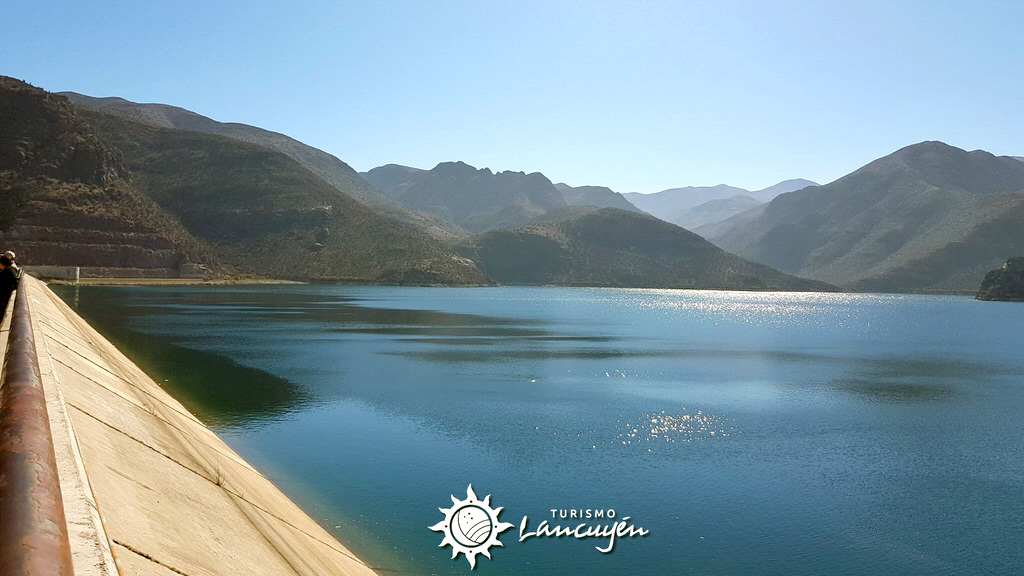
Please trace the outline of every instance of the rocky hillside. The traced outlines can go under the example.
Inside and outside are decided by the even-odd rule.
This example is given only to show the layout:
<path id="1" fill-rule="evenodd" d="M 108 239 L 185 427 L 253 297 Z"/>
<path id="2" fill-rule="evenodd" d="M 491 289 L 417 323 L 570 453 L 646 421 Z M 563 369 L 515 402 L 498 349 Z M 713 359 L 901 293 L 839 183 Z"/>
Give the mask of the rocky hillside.
<path id="1" fill-rule="evenodd" d="M 648 215 L 614 209 L 577 209 L 568 210 L 562 220 L 547 214 L 544 223 L 510 229 L 490 231 L 474 237 L 459 247 L 464 256 L 474 259 L 490 280 L 500 283 L 627 287 L 770 290 L 835 290 L 832 286 L 787 275 L 760 264 L 755 264 L 721 250 L 697 235 Z"/>
<path id="2" fill-rule="evenodd" d="M 0 211 L 0 246 L 16 251 L 23 265 L 82 266 L 84 275 L 176 276 L 180 274 L 221 274 L 227 271 L 210 248 L 190 235 L 176 218 L 135 188 L 122 154 L 96 134 L 65 99 L 11 78 L 0 76 L 0 192 L 5 200 Z"/>
<path id="3" fill-rule="evenodd" d="M 182 222 L 190 233 L 210 244 L 221 258 L 242 272 L 278 278 L 408 283 L 478 283 L 483 279 L 472 263 L 453 254 L 429 232 L 409 222 L 392 219 L 338 190 L 288 155 L 266 147 L 226 137 L 135 122 L 118 115 L 82 109 L 81 113 L 97 133 L 120 149 L 139 189 Z"/>
<path id="4" fill-rule="evenodd" d="M 402 203 L 407 208 L 435 215 L 473 233 L 505 227 L 520 225 L 549 211 L 565 208 L 567 204 L 555 186 L 543 174 L 506 171 L 495 173 L 486 168 L 477 169 L 462 162 L 445 162 L 428 171 L 418 170 L 396 165 L 388 165 L 376 168 L 364 174 L 365 179 L 378 190 Z"/>
<path id="5" fill-rule="evenodd" d="M 924 142 L 899 150 L 825 186 L 812 187 L 779 196 L 767 206 L 738 216 L 707 236 L 722 248 L 791 273 L 865 291 L 912 291 L 929 290 L 974 291 L 985 274 L 1014 254 L 1024 253 L 1024 163 L 1008 157 L 997 157 L 983 151 L 968 152 L 939 142 Z"/>
<path id="6" fill-rule="evenodd" d="M 412 224 L 443 242 L 454 240 L 457 235 L 443 223 L 424 214 L 411 212 L 392 199 L 376 190 L 346 163 L 334 156 L 285 135 L 245 124 L 220 122 L 185 109 L 163 104 L 142 104 L 115 97 L 96 98 L 71 92 L 62 92 L 77 107 L 110 114 L 135 122 L 156 127 L 196 132 L 227 137 L 270 149 L 286 155 L 339 191 L 366 205 L 389 218 Z"/>

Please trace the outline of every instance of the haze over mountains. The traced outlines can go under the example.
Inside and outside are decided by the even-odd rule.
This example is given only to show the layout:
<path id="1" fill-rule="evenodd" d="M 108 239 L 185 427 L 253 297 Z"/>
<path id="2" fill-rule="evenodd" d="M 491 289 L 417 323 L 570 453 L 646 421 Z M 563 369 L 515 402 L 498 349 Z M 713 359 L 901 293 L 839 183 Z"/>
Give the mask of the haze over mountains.
<path id="1" fill-rule="evenodd" d="M 674 188 L 651 194 L 627 193 L 622 196 L 644 211 L 661 219 L 692 230 L 702 226 L 719 222 L 771 200 L 781 194 L 817 184 L 806 179 L 790 179 L 758 191 L 751 191 L 723 184 L 715 186 Z"/>
<path id="2" fill-rule="evenodd" d="M 605 187 L 553 184 L 544 174 L 479 169 L 460 162 L 444 162 L 429 170 L 389 164 L 360 175 L 339 159 L 286 136 L 250 126 L 221 123 L 172 106 L 48 93 L 13 79 L 0 77 L 0 191 L 9 200 L 0 211 L 0 242 L 17 248 L 24 263 L 82 265 L 96 274 L 174 275 L 197 270 L 215 276 L 239 273 L 280 278 L 433 284 L 524 283 L 612 286 L 822 290 L 835 285 L 858 290 L 975 290 L 985 272 L 1024 252 L 1024 162 L 979 151 L 968 152 L 934 141 L 909 146 L 824 186 L 796 179 L 754 192 L 728 186 L 677 188 L 650 195 L 619 194 Z M 715 247 L 679 224 L 716 243 Z"/>

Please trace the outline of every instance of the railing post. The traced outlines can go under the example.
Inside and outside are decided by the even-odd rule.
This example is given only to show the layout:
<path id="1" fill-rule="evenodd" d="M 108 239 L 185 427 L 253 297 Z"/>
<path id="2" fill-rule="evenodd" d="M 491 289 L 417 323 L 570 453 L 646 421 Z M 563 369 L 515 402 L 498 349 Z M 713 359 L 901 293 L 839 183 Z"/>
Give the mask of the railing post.
<path id="1" fill-rule="evenodd" d="M 16 292 L 0 393 L 0 576 L 73 575 L 73 569 L 57 469 L 26 294 L 24 286 Z"/>

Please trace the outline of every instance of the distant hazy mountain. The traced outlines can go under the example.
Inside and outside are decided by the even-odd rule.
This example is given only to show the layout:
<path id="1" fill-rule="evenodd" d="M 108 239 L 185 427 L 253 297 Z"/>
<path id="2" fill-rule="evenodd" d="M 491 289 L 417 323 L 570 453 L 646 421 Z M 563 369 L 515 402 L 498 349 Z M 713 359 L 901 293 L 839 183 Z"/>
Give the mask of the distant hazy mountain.
<path id="1" fill-rule="evenodd" d="M 588 206 L 598 208 L 615 208 L 630 211 L 639 212 L 640 210 L 621 195 L 606 187 L 594 186 L 571 187 L 563 183 L 559 183 L 554 186 L 562 195 L 566 203 L 571 206 Z"/>
<path id="2" fill-rule="evenodd" d="M 557 219 L 552 212 L 546 216 L 547 223 L 487 232 L 469 239 L 460 249 L 461 254 L 474 260 L 490 279 L 496 282 L 514 284 L 547 284 L 591 286 L 775 290 L 835 290 L 827 284 L 794 277 L 725 252 L 693 233 L 645 214 L 612 209 L 570 208 L 563 219 Z"/>
<path id="3" fill-rule="evenodd" d="M 735 196 L 750 195 L 749 190 L 721 184 L 716 186 L 698 187 L 693 186 L 669 189 L 650 194 L 644 194 L 632 192 L 622 194 L 626 199 L 642 210 L 663 220 L 670 221 L 683 211 L 713 200 L 726 199 Z"/>
<path id="4" fill-rule="evenodd" d="M 77 107 L 104 112 L 147 125 L 164 128 L 191 131 L 222 136 L 265 147 L 285 154 L 343 193 L 390 217 L 413 223 L 440 238 L 454 239 L 453 235 L 436 221 L 410 212 L 366 183 L 360 175 L 347 164 L 336 157 L 285 135 L 245 124 L 220 122 L 184 109 L 163 104 L 142 104 L 115 97 L 96 98 L 71 92 L 64 92 L 59 94 L 66 97 Z"/>
<path id="5" fill-rule="evenodd" d="M 182 272 L 196 272 L 200 266 L 210 275 L 226 271 L 211 249 L 188 233 L 176 218 L 138 190 L 120 153 L 84 122 L 67 100 L 11 78 L 0 76 L 0 197 L 0 245 L 16 252 L 22 265 L 80 266 L 85 274 L 104 274 L 104 270 L 117 267 L 122 275 L 175 276 Z"/>
<path id="6" fill-rule="evenodd" d="M 695 232 L 699 227 L 719 222 L 763 204 L 750 196 L 739 195 L 724 199 L 714 200 L 709 201 L 684 211 L 675 217 L 672 223 Z"/>
<path id="7" fill-rule="evenodd" d="M 407 208 L 432 214 L 472 232 L 477 232 L 522 224 L 549 211 L 564 208 L 568 205 L 555 187 L 543 174 L 506 171 L 495 173 L 486 168 L 477 169 L 462 162 L 445 162 L 428 171 L 393 165 L 376 168 L 364 174 L 365 179 L 378 190 L 402 203 Z"/>
<path id="8" fill-rule="evenodd" d="M 724 184 L 710 187 L 694 187 L 674 188 L 651 194 L 629 193 L 622 195 L 628 200 L 642 210 L 661 219 L 689 229 L 718 222 L 756 206 L 751 200 L 757 203 L 767 202 L 779 195 L 816 184 L 808 180 L 793 179 L 753 192 Z"/>
<path id="9" fill-rule="evenodd" d="M 968 152 L 939 142 L 924 142 L 899 150 L 825 186 L 812 187 L 779 196 L 767 206 L 739 215 L 708 237 L 721 247 L 788 272 L 862 290 L 975 290 L 987 271 L 999 266 L 1009 257 L 1024 253 L 1024 163 L 1009 157 L 997 157 L 983 151 Z"/>
<path id="10" fill-rule="evenodd" d="M 760 190 L 750 192 L 748 195 L 763 203 L 769 202 L 778 196 L 782 194 L 799 190 L 811 186 L 817 186 L 817 183 L 806 179 L 790 179 Z"/>

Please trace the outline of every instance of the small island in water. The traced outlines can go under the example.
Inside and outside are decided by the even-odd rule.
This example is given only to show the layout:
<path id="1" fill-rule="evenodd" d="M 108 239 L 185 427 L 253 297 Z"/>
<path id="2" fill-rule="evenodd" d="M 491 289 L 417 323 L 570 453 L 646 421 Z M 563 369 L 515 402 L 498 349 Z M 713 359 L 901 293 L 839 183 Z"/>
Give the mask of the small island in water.
<path id="1" fill-rule="evenodd" d="M 1013 301 L 1024 301 L 1024 257 L 1015 257 L 1007 260 L 1002 267 L 987 273 L 976 296 L 976 300 Z"/>

